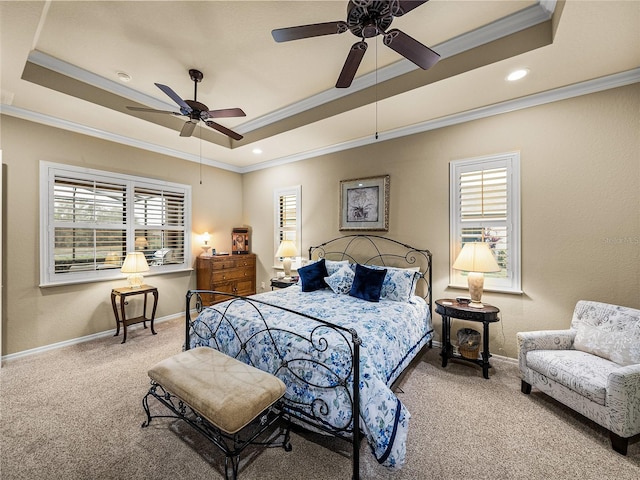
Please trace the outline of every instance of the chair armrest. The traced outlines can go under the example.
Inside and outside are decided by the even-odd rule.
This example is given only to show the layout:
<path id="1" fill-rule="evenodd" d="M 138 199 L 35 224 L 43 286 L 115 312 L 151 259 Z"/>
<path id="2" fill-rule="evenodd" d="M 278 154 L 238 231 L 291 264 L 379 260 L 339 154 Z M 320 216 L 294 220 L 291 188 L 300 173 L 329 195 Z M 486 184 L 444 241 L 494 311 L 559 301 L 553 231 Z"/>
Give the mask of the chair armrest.
<path id="1" fill-rule="evenodd" d="M 526 353 L 533 350 L 562 350 L 573 349 L 573 345 L 576 334 L 576 329 L 566 329 L 564 330 L 549 330 L 541 331 L 517 332 L 518 356 L 520 371 L 524 371 L 526 367 Z"/>
<path id="2" fill-rule="evenodd" d="M 611 430 L 615 433 L 626 438 L 640 433 L 640 364 L 632 365 L 621 367 L 609 374 L 605 402 L 611 413 Z"/>

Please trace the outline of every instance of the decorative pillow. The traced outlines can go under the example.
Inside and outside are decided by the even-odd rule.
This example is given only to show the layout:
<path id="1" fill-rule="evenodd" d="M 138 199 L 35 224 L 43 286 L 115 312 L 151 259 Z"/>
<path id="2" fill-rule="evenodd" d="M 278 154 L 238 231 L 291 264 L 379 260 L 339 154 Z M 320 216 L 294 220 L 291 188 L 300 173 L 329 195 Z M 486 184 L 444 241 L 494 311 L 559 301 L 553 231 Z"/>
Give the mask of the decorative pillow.
<path id="1" fill-rule="evenodd" d="M 346 265 L 350 265 L 348 260 L 339 261 L 335 261 L 323 259 L 325 263 L 325 266 L 327 270 L 327 275 L 330 276 L 336 272 L 341 266 Z M 307 264 L 307 266 L 318 262 L 318 259 Z M 302 286 L 302 281 L 300 277 L 297 284 Z"/>
<path id="2" fill-rule="evenodd" d="M 305 266 L 297 270 L 301 283 L 303 292 L 309 292 L 321 289 L 327 286 L 324 280 L 328 275 L 324 258 L 319 261 Z"/>
<path id="3" fill-rule="evenodd" d="M 575 349 L 596 355 L 610 360 L 623 366 L 635 364 L 640 364 L 640 343 L 638 338 L 630 331 L 613 331 L 602 328 L 589 325 L 582 324 L 578 326 L 574 344 Z"/>
<path id="4" fill-rule="evenodd" d="M 325 258 L 325 263 L 328 274 L 328 276 L 330 276 L 337 272 L 342 266 L 349 265 L 349 261 L 347 260 L 336 261 L 330 260 L 326 260 Z"/>
<path id="5" fill-rule="evenodd" d="M 357 264 L 355 270 L 355 276 L 350 290 L 349 295 L 371 302 L 379 302 L 383 282 L 387 271 L 386 269 L 376 269 L 370 268 Z"/>
<path id="6" fill-rule="evenodd" d="M 329 276 L 324 278 L 327 285 L 332 289 L 334 293 L 341 294 L 346 294 L 350 291 L 355 275 L 352 269 L 347 265 L 342 265 L 336 272 Z"/>
<path id="7" fill-rule="evenodd" d="M 404 302 L 408 302 L 415 293 L 419 271 L 417 267 L 406 268 L 388 267 L 384 267 L 387 269 L 387 273 L 383 282 L 381 294 L 381 298 L 385 298 L 392 301 Z M 379 266 L 370 266 L 370 268 L 377 269 L 383 269 Z"/>

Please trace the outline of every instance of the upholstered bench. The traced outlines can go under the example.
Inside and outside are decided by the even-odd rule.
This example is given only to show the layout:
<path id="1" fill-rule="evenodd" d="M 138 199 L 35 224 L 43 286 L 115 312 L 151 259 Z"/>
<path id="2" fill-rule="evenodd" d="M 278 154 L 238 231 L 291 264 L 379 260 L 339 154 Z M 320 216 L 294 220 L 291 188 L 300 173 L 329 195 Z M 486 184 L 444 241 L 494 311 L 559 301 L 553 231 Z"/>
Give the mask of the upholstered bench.
<path id="1" fill-rule="evenodd" d="M 148 426 L 152 418 L 169 416 L 182 419 L 199 431 L 225 453 L 225 478 L 230 478 L 237 478 L 240 452 L 251 443 L 259 443 L 255 440 L 280 418 L 281 414 L 275 404 L 285 393 L 285 385 L 280 379 L 211 348 L 200 347 L 177 354 L 160 362 L 147 371 L 152 383 L 150 389 L 143 399 L 143 406 L 148 417 L 142 426 Z M 174 415 L 151 415 L 148 403 L 149 396 L 154 397 L 172 411 Z M 287 451 L 291 450 L 288 429 L 280 432 L 283 437 L 281 444 Z M 271 445 L 276 441 L 266 442 Z"/>

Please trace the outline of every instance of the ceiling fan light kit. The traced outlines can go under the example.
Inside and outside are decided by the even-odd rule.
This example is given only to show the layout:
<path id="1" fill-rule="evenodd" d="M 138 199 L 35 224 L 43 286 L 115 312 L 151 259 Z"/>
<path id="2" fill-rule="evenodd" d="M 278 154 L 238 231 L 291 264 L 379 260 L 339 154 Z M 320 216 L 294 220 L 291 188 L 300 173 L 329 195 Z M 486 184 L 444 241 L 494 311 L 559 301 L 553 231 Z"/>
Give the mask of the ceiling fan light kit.
<path id="1" fill-rule="evenodd" d="M 397 29 L 388 30 L 395 16 L 400 17 L 429 0 L 349 0 L 347 7 L 347 20 L 306 25 L 276 29 L 271 32 L 275 42 L 282 42 L 332 34 L 339 34 L 349 31 L 355 36 L 361 39 L 351 47 L 336 84 L 336 88 L 348 88 L 351 84 L 367 49 L 366 39 L 382 35 L 384 45 L 392 49 L 424 70 L 429 69 L 439 61 L 440 55 L 431 49 L 405 33 Z"/>
<path id="2" fill-rule="evenodd" d="M 235 140 L 241 140 L 243 136 L 209 119 L 216 118 L 242 117 L 246 116 L 245 112 L 239 108 L 211 110 L 204 104 L 197 101 L 197 84 L 202 81 L 204 76 L 202 72 L 196 69 L 190 69 L 189 74 L 191 79 L 194 83 L 194 100 L 183 100 L 174 90 L 167 86 L 159 83 L 154 84 L 174 101 L 180 108 L 180 112 L 168 111 L 137 107 L 127 106 L 128 110 L 152 113 L 161 113 L 189 117 L 181 129 L 180 136 L 185 137 L 190 137 L 199 121 L 203 121 L 207 126 Z"/>

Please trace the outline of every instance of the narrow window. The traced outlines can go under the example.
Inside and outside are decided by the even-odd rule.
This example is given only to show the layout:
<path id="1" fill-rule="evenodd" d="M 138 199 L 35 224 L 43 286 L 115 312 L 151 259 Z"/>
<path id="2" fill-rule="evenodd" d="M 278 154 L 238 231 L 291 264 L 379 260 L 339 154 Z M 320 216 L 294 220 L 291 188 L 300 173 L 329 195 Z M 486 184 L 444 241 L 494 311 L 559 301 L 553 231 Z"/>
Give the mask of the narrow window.
<path id="1" fill-rule="evenodd" d="M 275 190 L 274 195 L 275 223 L 274 256 L 282 240 L 290 240 L 294 242 L 298 252 L 298 256 L 302 256 L 301 245 L 301 215 L 300 211 L 301 193 L 301 186 L 294 186 Z"/>
<path id="2" fill-rule="evenodd" d="M 521 293 L 520 256 L 520 206 L 519 153 L 515 152 L 472 159 L 452 161 L 450 167 L 450 266 L 454 262 L 463 245 L 472 242 L 485 242 L 489 244 L 501 268 L 500 272 L 485 274 L 485 290 Z M 450 286 L 466 288 L 466 273 L 450 268 Z"/>

